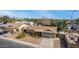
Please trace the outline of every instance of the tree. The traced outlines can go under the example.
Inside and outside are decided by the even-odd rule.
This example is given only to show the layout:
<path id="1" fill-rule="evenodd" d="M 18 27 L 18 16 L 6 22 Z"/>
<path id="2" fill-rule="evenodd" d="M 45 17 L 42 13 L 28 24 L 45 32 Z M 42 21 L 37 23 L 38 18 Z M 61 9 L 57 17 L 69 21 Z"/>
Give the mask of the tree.
<path id="1" fill-rule="evenodd" d="M 50 24 L 52 25 L 50 26 L 56 26 L 56 20 L 51 20 Z"/>
<path id="2" fill-rule="evenodd" d="M 56 25 L 58 26 L 56 27 L 60 27 L 62 24 L 61 20 L 60 22 L 59 20 Z"/>
<path id="3" fill-rule="evenodd" d="M 67 20 L 62 20 L 62 27 L 64 28 L 67 24 Z"/>
<path id="4" fill-rule="evenodd" d="M 0 19 L 2 22 L 7 23 L 9 18 L 8 16 L 1 16 Z"/>
<path id="5" fill-rule="evenodd" d="M 77 22 L 75 23 L 79 24 L 79 18 L 78 18 L 74 20 Z"/>
<path id="6" fill-rule="evenodd" d="M 5 20 L 4 21 L 10 18 L 8 17 L 10 16 L 3 16 L 1 20 Z"/>

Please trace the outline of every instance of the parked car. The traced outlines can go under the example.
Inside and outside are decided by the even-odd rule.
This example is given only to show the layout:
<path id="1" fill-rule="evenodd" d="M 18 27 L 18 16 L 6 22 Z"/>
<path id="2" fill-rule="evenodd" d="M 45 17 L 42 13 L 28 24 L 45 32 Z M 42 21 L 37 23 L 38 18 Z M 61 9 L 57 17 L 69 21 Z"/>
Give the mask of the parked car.
<path id="1" fill-rule="evenodd" d="M 6 30 L 2 30 L 4 31 L 0 31 L 0 35 L 2 35 L 6 33 L 8 33 L 8 31 Z"/>

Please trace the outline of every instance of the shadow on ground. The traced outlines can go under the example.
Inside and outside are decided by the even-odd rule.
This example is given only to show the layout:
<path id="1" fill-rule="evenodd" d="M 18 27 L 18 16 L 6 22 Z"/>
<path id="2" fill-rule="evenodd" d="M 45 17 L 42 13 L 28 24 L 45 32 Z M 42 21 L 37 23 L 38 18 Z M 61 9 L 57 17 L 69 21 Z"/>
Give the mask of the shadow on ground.
<path id="1" fill-rule="evenodd" d="M 68 48 L 68 45 L 65 35 L 61 35 L 60 38 L 61 49 L 62 48 Z"/>

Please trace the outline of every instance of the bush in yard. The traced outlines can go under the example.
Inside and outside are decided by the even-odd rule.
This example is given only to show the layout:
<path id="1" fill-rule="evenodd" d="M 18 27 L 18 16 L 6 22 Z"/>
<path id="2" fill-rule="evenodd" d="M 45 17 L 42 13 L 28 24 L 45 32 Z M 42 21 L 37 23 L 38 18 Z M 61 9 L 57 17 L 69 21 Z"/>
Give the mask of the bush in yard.
<path id="1" fill-rule="evenodd" d="M 19 35 L 15 37 L 18 39 L 25 37 L 26 34 L 23 32 L 19 34 L 17 34 Z"/>
<path id="2" fill-rule="evenodd" d="M 1 26 L 0 27 L 2 29 L 7 29 L 5 27 Z"/>

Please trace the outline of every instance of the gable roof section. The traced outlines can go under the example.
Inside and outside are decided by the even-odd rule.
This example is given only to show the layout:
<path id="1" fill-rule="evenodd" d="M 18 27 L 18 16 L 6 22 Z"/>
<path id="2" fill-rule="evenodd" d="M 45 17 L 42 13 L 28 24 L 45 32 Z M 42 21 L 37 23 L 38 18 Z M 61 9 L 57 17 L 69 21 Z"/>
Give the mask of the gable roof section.
<path id="1" fill-rule="evenodd" d="M 33 26 L 35 27 L 31 27 L 31 30 L 38 32 L 50 31 L 56 31 L 57 29 L 57 27 L 45 26 Z"/>

